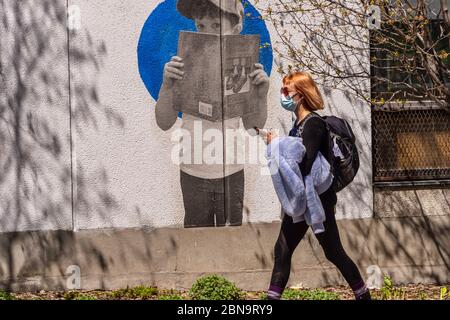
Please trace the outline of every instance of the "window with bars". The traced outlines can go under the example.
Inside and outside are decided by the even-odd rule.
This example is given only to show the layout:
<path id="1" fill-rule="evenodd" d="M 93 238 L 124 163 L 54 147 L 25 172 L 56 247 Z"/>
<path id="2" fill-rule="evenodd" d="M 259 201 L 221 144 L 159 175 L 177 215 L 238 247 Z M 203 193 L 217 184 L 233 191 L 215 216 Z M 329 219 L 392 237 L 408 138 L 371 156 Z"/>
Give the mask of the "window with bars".
<path id="1" fill-rule="evenodd" d="M 427 110 L 415 110 L 389 111 L 376 110 L 372 111 L 373 131 L 373 147 L 374 182 L 422 180 L 437 180 L 450 179 L 450 115 L 443 109 L 429 109 Z"/>
<path id="2" fill-rule="evenodd" d="M 387 108 L 373 106 L 372 111 L 373 151 L 373 177 L 375 185 L 395 184 L 430 183 L 450 183 L 450 113 L 444 109 L 436 107 L 433 103 L 416 103 L 410 89 L 416 85 L 418 81 L 427 81 L 426 76 L 421 79 L 413 77 L 406 72 L 400 72 L 395 68 L 397 62 L 389 56 L 388 50 L 371 50 L 372 65 L 371 69 L 372 77 L 372 99 L 378 99 L 391 96 L 394 91 L 399 93 L 398 99 L 407 99 L 408 103 L 401 105 L 392 104 Z M 449 40 L 448 38 L 438 44 L 438 49 L 450 52 Z M 440 27 L 442 21 L 436 20 L 430 23 L 431 32 Z M 446 84 L 450 86 L 450 79 L 445 77 Z M 450 54 L 445 61 L 450 66 Z M 379 82 L 380 77 L 388 80 Z"/>

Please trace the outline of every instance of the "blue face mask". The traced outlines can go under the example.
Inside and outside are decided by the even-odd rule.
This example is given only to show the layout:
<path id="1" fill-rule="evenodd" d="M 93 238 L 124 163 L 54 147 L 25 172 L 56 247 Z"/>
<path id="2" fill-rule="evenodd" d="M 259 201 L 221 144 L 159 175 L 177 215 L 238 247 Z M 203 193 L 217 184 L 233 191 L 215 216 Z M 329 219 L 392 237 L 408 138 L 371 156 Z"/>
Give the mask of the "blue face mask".
<path id="1" fill-rule="evenodd" d="M 282 93 L 281 92 L 280 103 L 281 105 L 285 110 L 293 112 L 295 111 L 298 105 L 298 102 L 295 102 L 292 97 L 288 96 L 286 96 Z"/>

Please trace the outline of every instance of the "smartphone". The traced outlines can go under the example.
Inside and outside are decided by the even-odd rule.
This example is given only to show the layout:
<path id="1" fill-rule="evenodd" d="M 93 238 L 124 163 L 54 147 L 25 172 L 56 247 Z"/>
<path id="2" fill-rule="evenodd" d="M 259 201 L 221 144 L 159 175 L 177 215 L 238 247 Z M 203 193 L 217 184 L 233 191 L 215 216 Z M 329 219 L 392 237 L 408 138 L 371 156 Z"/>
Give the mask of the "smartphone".
<path id="1" fill-rule="evenodd" d="M 261 129 L 257 127 L 254 127 L 254 128 L 256 131 L 258 135 L 265 137 L 267 136 L 268 132 L 267 130 Z"/>

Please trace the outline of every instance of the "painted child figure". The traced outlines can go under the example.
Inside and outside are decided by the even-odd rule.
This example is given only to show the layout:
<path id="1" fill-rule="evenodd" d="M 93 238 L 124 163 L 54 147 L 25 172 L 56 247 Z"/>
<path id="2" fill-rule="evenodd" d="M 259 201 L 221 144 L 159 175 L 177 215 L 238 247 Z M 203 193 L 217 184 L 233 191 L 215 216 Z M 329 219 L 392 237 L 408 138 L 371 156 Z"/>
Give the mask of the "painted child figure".
<path id="1" fill-rule="evenodd" d="M 186 157 L 181 157 L 180 168 L 180 180 L 185 210 L 184 227 L 238 226 L 242 224 L 243 216 L 244 181 L 244 164 L 237 161 L 214 163 L 203 161 L 183 161 Z M 195 21 L 197 32 L 227 35 L 240 34 L 243 28 L 244 10 L 241 0 L 177 0 L 177 10 L 184 16 Z M 176 81 L 190 81 L 184 78 L 183 61 L 179 56 L 174 56 L 164 67 L 163 82 L 155 109 L 157 125 L 163 130 L 168 130 L 177 122 L 178 114 L 173 105 L 173 88 Z M 259 62 L 248 76 L 255 88 L 255 98 L 258 111 L 254 113 L 243 115 L 242 120 L 245 130 L 250 130 L 256 127 L 263 128 L 267 117 L 267 96 L 269 85 L 269 79 L 262 66 Z M 241 117 L 237 117 L 218 122 L 214 122 L 184 113 L 181 122 L 181 128 L 184 134 L 190 135 L 191 147 L 188 151 L 191 159 L 195 158 L 194 152 L 199 152 L 194 147 L 194 136 L 202 136 L 208 130 L 218 130 L 224 133 L 228 130 L 239 131 Z M 219 147 L 226 151 L 231 143 L 234 148 L 235 140 L 220 139 Z M 242 155 L 244 146 L 238 142 L 235 157 Z M 221 152 L 218 147 L 214 152 Z"/>

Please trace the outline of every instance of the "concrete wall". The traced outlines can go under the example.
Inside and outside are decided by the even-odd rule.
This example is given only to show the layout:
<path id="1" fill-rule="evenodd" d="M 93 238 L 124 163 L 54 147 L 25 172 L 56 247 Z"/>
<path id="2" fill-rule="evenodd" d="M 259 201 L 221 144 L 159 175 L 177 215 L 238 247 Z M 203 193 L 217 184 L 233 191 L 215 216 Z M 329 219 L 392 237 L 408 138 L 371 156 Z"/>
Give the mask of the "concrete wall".
<path id="1" fill-rule="evenodd" d="M 170 131 L 162 131 L 156 124 L 154 109 L 156 102 L 141 78 L 137 52 L 143 26 L 151 14 L 161 5 L 173 10 L 174 1 L 110 0 L 107 5 L 98 0 L 71 0 L 67 1 L 28 0 L 20 3 L 7 2 L 1 10 L 0 39 L 1 84 L 0 103 L 0 241 L 1 252 L 0 277 L 2 284 L 13 287 L 52 288 L 65 286 L 66 268 L 70 265 L 80 265 L 84 288 L 114 287 L 141 282 L 151 282 L 163 286 L 187 287 L 197 275 L 207 272 L 225 272 L 245 287 L 264 288 L 272 265 L 272 250 L 279 228 L 280 206 L 269 176 L 260 174 L 264 164 L 245 164 L 244 226 L 189 230 L 183 229 L 184 210 L 178 166 L 171 161 L 171 134 L 180 124 L 181 118 Z M 337 211 L 347 246 L 362 268 L 374 263 L 399 273 L 400 281 L 448 282 L 448 229 L 448 190 L 419 190 L 424 196 L 408 198 L 419 217 L 410 219 L 401 196 L 394 192 L 394 200 L 386 201 L 385 193 L 373 194 L 372 175 L 370 106 L 352 101 L 339 91 L 322 88 L 327 93 L 325 114 L 334 114 L 345 118 L 351 123 L 357 138 L 362 166 L 353 184 L 339 195 Z M 324 258 L 316 258 L 317 244 L 308 240 L 299 252 L 294 269 L 303 268 L 292 279 L 293 283 L 301 281 L 311 285 L 322 285 L 343 281 L 332 272 L 327 279 L 322 273 L 331 266 L 322 263 Z M 270 73 L 267 127 L 288 129 L 292 124 L 291 116 L 278 106 L 280 79 L 275 62 Z M 66 13 L 76 14 L 79 8 L 81 19 L 80 28 L 66 31 Z M 401 257 L 395 258 L 396 247 L 411 243 Z M 424 228 L 428 230 L 420 243 L 412 235 Z M 267 24 L 273 46 L 277 45 L 277 38 L 272 26 Z M 390 219 L 373 219 L 374 212 Z M 425 251 L 430 259 L 423 262 Z"/>
<path id="2" fill-rule="evenodd" d="M 277 223 L 248 224 L 235 228 L 202 228 L 186 229 L 162 228 L 151 230 L 142 229 L 106 230 L 101 231 L 85 230 L 74 233 L 66 231 L 33 232 L 0 235 L 0 245 L 9 251 L 3 250 L 0 256 L 0 286 L 16 290 L 66 289 L 73 273 L 69 266 L 75 265 L 80 268 L 81 289 L 113 289 L 144 284 L 165 288 L 188 289 L 200 275 L 215 273 L 222 274 L 242 288 L 250 290 L 265 290 L 269 284 L 273 263 L 273 248 L 281 225 Z M 449 254 L 448 250 L 450 221 L 447 216 L 428 216 L 401 218 L 340 220 L 338 224 L 344 247 L 357 264 L 363 276 L 372 283 L 380 280 L 376 273 L 377 267 L 383 273 L 391 276 L 396 283 L 449 283 Z M 326 260 L 316 238 L 309 232 L 294 254 L 289 286 L 321 287 L 346 283 L 336 269 Z"/>

